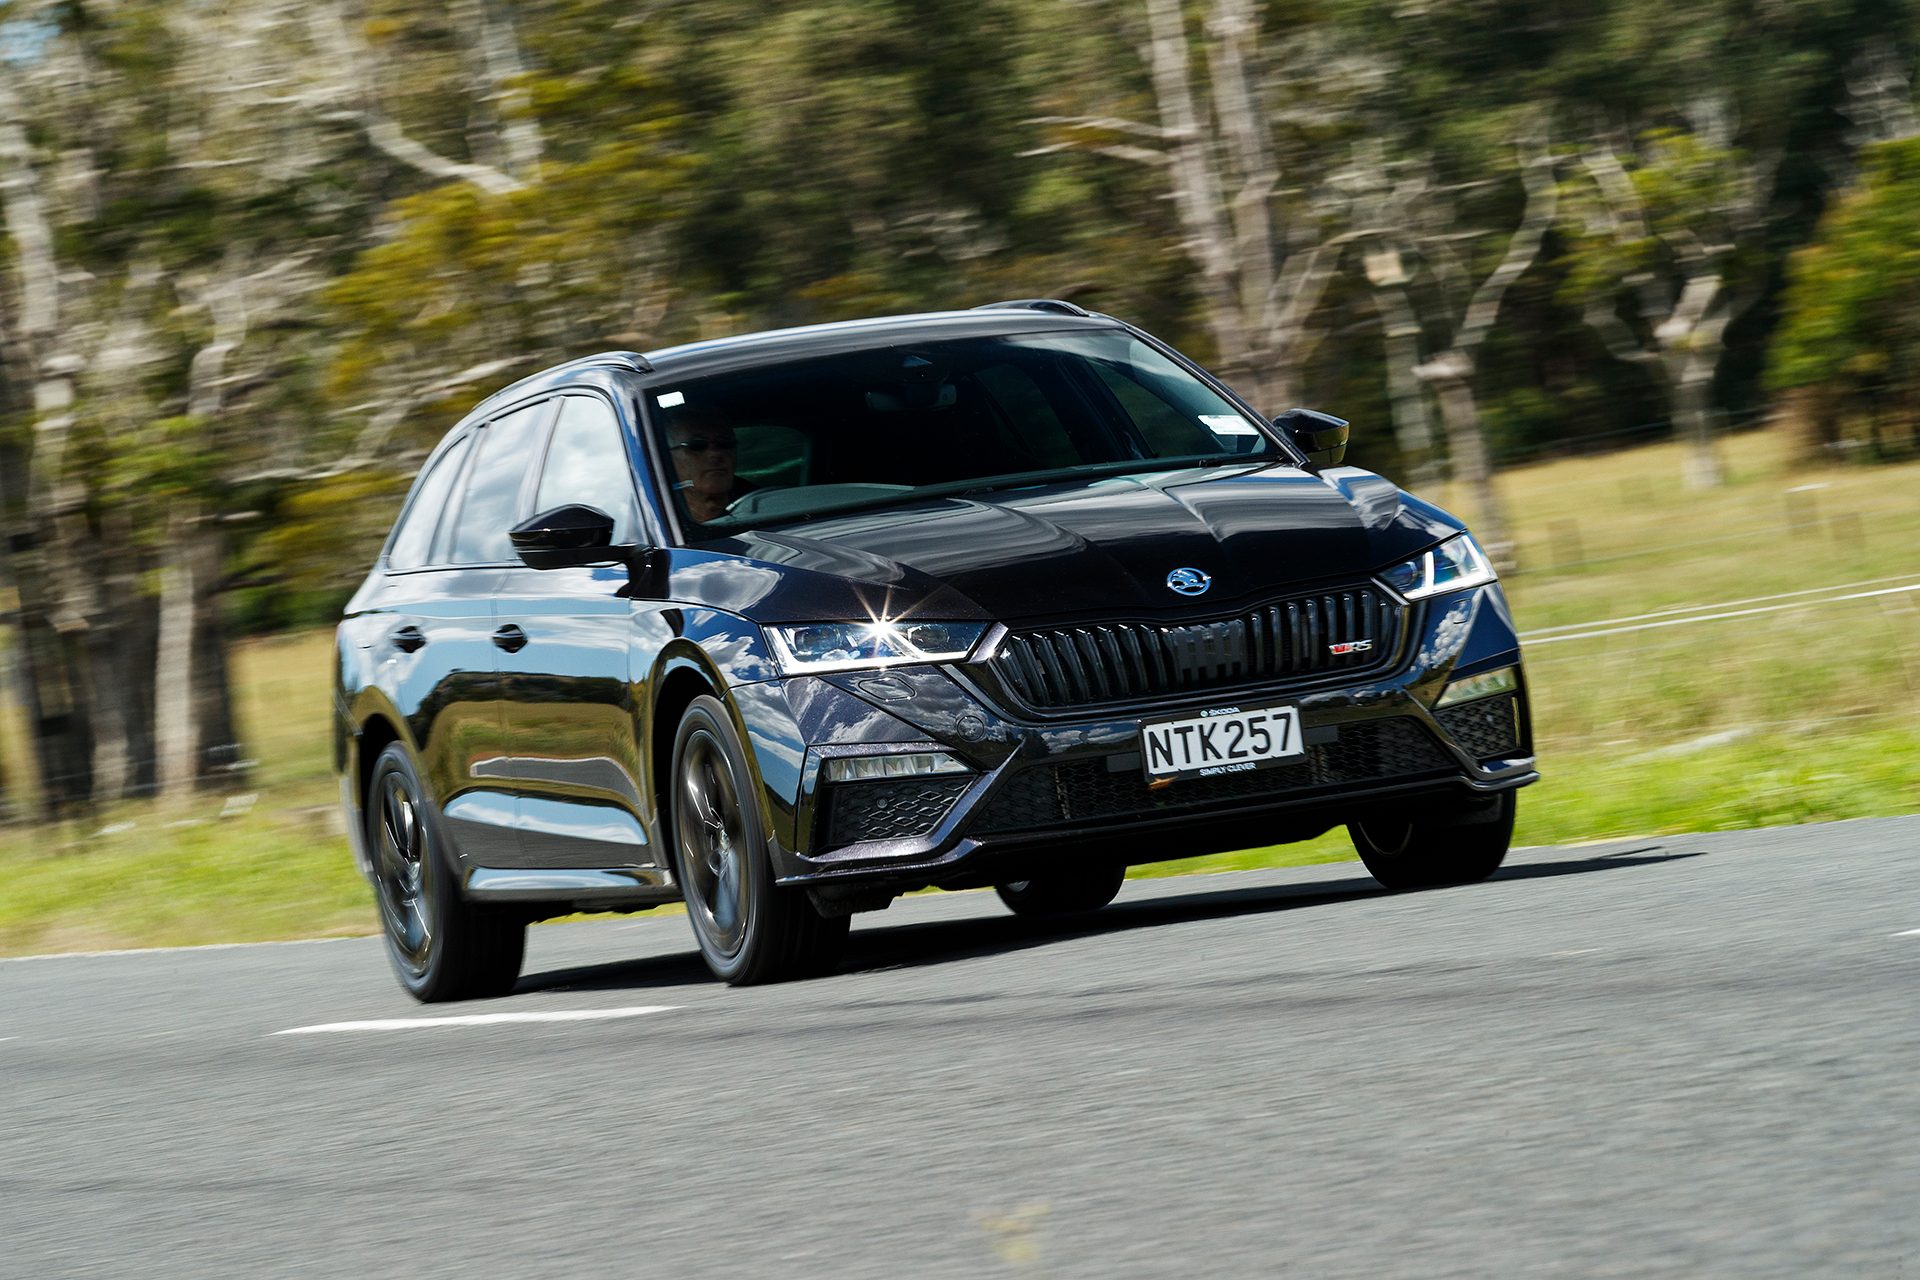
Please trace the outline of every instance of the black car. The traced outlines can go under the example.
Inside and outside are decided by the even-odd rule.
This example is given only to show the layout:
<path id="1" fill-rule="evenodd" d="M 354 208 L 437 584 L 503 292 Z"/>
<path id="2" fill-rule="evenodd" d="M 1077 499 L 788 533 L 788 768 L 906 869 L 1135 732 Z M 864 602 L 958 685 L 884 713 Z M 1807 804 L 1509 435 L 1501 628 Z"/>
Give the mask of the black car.
<path id="1" fill-rule="evenodd" d="M 1342 466 L 1347 424 L 1298 409 L 1270 422 L 1204 371 L 1135 327 L 1064 303 L 1027 300 L 968 311 L 825 325 L 575 361 L 514 383 L 468 413 L 427 460 L 382 554 L 338 628 L 335 763 L 358 863 L 373 885 L 398 976 L 423 1001 L 503 993 L 516 983 L 528 922 L 578 910 L 636 910 L 684 898 L 699 948 L 716 975 L 737 985 L 830 966 L 854 914 L 921 887 L 992 887 L 1022 915 L 1093 910 L 1113 899 L 1127 865 L 1309 838 L 1344 823 L 1369 870 L 1389 888 L 1478 880 L 1499 866 L 1510 840 L 1517 788 L 1536 780 L 1516 630 L 1487 558 L 1455 518 L 1369 472 Z"/>

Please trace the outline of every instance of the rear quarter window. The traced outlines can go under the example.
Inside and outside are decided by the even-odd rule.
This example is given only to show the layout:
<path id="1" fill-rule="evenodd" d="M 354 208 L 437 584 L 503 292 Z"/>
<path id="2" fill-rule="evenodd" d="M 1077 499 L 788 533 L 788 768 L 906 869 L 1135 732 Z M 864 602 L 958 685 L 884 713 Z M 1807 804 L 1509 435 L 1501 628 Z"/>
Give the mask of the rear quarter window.
<path id="1" fill-rule="evenodd" d="M 387 559 L 389 569 L 411 569 L 426 566 L 434 536 L 470 449 L 472 439 L 470 435 L 459 440 L 436 459 L 399 522 Z"/>

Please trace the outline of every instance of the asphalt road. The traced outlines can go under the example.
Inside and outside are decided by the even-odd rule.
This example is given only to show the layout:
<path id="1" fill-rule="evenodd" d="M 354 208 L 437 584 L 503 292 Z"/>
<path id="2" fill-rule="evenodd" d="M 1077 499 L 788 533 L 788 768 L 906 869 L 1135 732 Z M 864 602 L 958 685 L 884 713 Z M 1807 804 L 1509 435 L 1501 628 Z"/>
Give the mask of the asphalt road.
<path id="1" fill-rule="evenodd" d="M 800 984 L 734 992 L 706 981 L 679 916 L 537 929 L 520 993 L 502 1002 L 422 1009 L 401 996 L 373 940 L 0 962 L 0 1275 L 50 1275 L 1177 1276 L 1920 1276 L 1920 818 L 1518 852 L 1488 884 L 1400 897 L 1379 892 L 1356 864 L 1130 883 L 1117 904 L 1073 929 L 1024 928 L 988 894 L 919 897 L 856 924 L 848 973 Z M 658 1009 L 609 1019 L 274 1034 L 317 1024 L 426 1016 Z"/>

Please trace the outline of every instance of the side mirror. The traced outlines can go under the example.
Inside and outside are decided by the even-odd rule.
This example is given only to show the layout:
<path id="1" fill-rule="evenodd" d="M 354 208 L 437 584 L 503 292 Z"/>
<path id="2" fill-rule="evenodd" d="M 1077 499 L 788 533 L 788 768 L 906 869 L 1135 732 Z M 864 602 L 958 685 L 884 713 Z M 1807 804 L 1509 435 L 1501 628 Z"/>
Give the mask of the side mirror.
<path id="1" fill-rule="evenodd" d="M 512 545 L 523 562 L 536 570 L 621 562 L 627 559 L 633 549 L 611 544 L 615 523 L 612 517 L 595 508 L 582 505 L 569 505 L 535 515 L 509 531 Z"/>
<path id="2" fill-rule="evenodd" d="M 1317 467 L 1339 466 L 1344 458 L 1349 439 L 1350 429 L 1347 420 L 1309 409 L 1295 408 L 1278 415 L 1273 421 L 1273 425 L 1283 431 L 1308 457 Z"/>

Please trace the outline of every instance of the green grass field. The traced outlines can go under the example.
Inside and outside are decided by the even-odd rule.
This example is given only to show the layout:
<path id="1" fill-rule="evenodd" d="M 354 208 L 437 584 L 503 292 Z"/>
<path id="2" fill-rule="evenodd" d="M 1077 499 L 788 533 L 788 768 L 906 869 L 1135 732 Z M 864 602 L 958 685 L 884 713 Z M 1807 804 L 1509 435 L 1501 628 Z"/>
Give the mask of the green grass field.
<path id="1" fill-rule="evenodd" d="M 1754 432 L 1725 442 L 1733 482 L 1707 495 L 1683 489 L 1678 445 L 1531 465 L 1503 477 L 1522 570 L 1506 580 L 1522 632 L 1538 632 L 1527 653 L 1544 781 L 1522 797 L 1518 841 L 1539 844 L 1893 814 L 1920 810 L 1920 592 L 1896 589 L 1920 581 L 1920 463 L 1871 468 L 1793 467 L 1779 438 Z M 237 655 L 244 729 L 257 763 L 252 804 L 216 798 L 125 806 L 78 825 L 0 828 L 0 954 L 365 933 L 372 927 L 370 899 L 350 868 L 327 771 L 327 635 L 313 634 L 247 643 Z M 1311 842 L 1147 867 L 1149 874 L 1329 861 L 1353 856 L 1342 835 Z M 17 712 L 0 714 L 0 757 L 15 772 L 24 766 Z M 1589 624 L 1621 619 L 1651 629 L 1588 637 Z"/>

